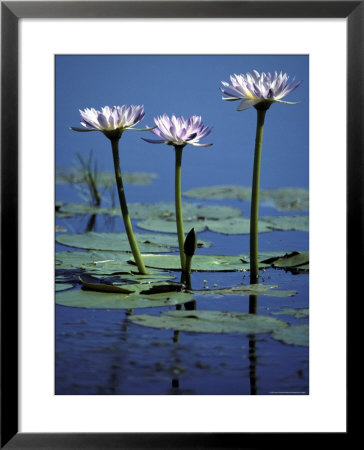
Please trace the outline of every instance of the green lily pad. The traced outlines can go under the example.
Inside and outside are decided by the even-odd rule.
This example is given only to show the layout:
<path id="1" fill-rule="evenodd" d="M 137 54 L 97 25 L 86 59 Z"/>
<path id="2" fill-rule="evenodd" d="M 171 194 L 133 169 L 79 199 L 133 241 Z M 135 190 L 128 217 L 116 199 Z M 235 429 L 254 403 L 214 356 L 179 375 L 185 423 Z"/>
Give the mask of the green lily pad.
<path id="1" fill-rule="evenodd" d="M 76 234 L 66 234 L 57 236 L 56 241 L 64 245 L 80 248 L 109 251 L 124 251 L 131 252 L 130 247 L 126 233 L 122 232 L 118 233 L 108 233 L 86 232 L 88 233 Z M 175 250 L 171 247 L 178 248 L 178 242 L 177 237 L 162 234 L 148 233 L 135 233 L 135 237 L 138 243 L 139 248 L 141 252 L 155 253 L 164 252 L 171 252 Z M 198 245 L 200 247 L 209 247 L 212 243 L 205 241 L 199 240 Z"/>
<path id="2" fill-rule="evenodd" d="M 228 235 L 239 234 L 250 234 L 250 219 L 245 218 L 241 217 L 236 218 L 214 221 L 207 221 L 207 228 L 211 231 Z M 258 232 L 271 232 L 272 230 L 270 226 L 263 221 L 258 221 Z"/>
<path id="3" fill-rule="evenodd" d="M 276 230 L 286 230 L 309 231 L 309 215 L 298 215 L 296 216 L 281 216 L 263 217 L 262 220 L 263 222 L 268 223 L 268 226 Z"/>
<path id="4" fill-rule="evenodd" d="M 192 271 L 204 271 L 208 272 L 223 271 L 246 271 L 250 269 L 249 259 L 249 253 L 236 256 L 224 255 L 195 255 L 192 260 Z M 259 268 L 277 267 L 282 268 L 295 268 L 295 264 L 300 264 L 308 261 L 308 252 L 279 252 L 272 251 L 268 252 L 261 252 L 258 254 Z M 169 255 L 143 254 L 143 260 L 146 266 L 160 269 L 171 270 L 180 270 L 180 259 L 179 255 Z M 134 264 L 133 257 L 129 260 Z"/>
<path id="5" fill-rule="evenodd" d="M 84 176 L 81 172 L 74 169 L 62 168 L 56 168 L 56 183 L 67 183 L 76 184 L 84 182 Z M 141 185 L 150 185 L 155 178 L 157 178 L 157 175 L 153 173 L 137 172 L 126 172 L 122 174 L 124 184 Z M 115 184 L 115 172 L 110 172 L 104 171 L 102 172 L 98 172 L 96 176 L 96 183 L 98 186 L 105 187 Z"/>
<path id="6" fill-rule="evenodd" d="M 194 293 L 214 295 L 231 295 L 248 296 L 253 295 L 278 297 L 283 298 L 287 297 L 291 297 L 297 294 L 297 291 L 291 290 L 279 290 L 277 285 L 251 284 L 253 285 L 239 285 L 228 288 L 214 289 L 205 289 L 197 291 L 194 291 Z"/>
<path id="7" fill-rule="evenodd" d="M 281 268 L 293 268 L 297 266 L 303 266 L 307 267 L 309 260 L 309 252 L 289 252 L 283 256 L 275 258 L 275 257 L 264 260 L 263 262 L 270 264 L 274 267 Z"/>
<path id="8" fill-rule="evenodd" d="M 236 271 L 249 270 L 249 264 L 243 263 L 239 256 L 211 255 L 195 255 L 192 260 L 192 264 L 191 271 L 204 271 L 208 272 L 223 271 Z M 180 255 L 165 255 L 143 254 L 143 260 L 146 266 L 155 268 L 171 270 L 181 270 Z M 259 267 L 269 267 L 269 265 L 260 262 Z"/>
<path id="9" fill-rule="evenodd" d="M 176 222 L 171 221 L 162 219 L 157 217 L 153 217 L 151 218 L 137 223 L 137 227 L 150 231 L 165 233 L 177 233 Z M 192 221 L 184 219 L 184 226 L 185 230 L 189 230 L 194 228 L 197 233 L 206 230 L 206 225 L 205 221 L 201 221 L 193 220 Z"/>
<path id="10" fill-rule="evenodd" d="M 286 322 L 267 316 L 255 315 L 242 313 L 211 311 L 169 311 L 160 316 L 142 315 L 134 315 L 129 317 L 129 321 L 135 324 L 162 329 L 170 329 L 189 332 L 210 333 L 268 333 L 275 330 L 284 329 L 288 326 Z"/>
<path id="11" fill-rule="evenodd" d="M 90 290 L 102 292 L 109 292 L 129 294 L 133 293 L 135 291 L 125 288 L 127 287 L 122 286 L 112 283 L 107 283 L 95 277 L 93 277 L 87 274 L 84 274 L 79 277 L 83 287 Z"/>
<path id="12" fill-rule="evenodd" d="M 309 206 L 309 195 L 308 190 L 299 188 L 283 188 L 279 189 L 261 189 L 260 194 L 260 202 L 271 204 L 277 209 L 281 211 L 300 211 L 307 210 Z M 224 199 L 233 198 L 250 201 L 251 197 L 251 188 L 242 186 L 226 185 L 222 185 L 218 186 L 213 186 L 196 188 L 184 192 L 183 195 L 187 197 L 205 199 Z"/>
<path id="13" fill-rule="evenodd" d="M 96 206 L 80 203 L 68 203 L 70 204 L 65 204 L 61 206 L 60 211 L 59 209 L 58 214 L 66 216 L 71 217 L 75 215 L 85 215 L 89 214 L 91 215 L 98 214 L 102 214 L 112 216 L 121 216 L 120 207 L 110 208 L 103 208 Z"/>
<path id="14" fill-rule="evenodd" d="M 193 294 L 182 292 L 168 292 L 153 294 L 142 294 L 138 291 L 131 294 L 103 292 L 98 292 L 79 289 L 74 289 L 69 291 L 63 291 L 56 294 L 56 304 L 64 306 L 81 308 L 104 309 L 129 309 L 168 306 L 172 306 L 193 300 Z M 136 286 L 141 290 L 145 289 L 145 286 Z"/>
<path id="15" fill-rule="evenodd" d="M 263 203 L 268 203 L 273 205 L 277 210 L 282 211 L 304 211 L 309 209 L 309 191 L 305 189 L 297 188 L 283 188 L 279 189 L 262 189 L 260 192 L 260 201 Z"/>
<path id="16" fill-rule="evenodd" d="M 216 185 L 218 186 L 201 187 L 188 190 L 183 193 L 184 196 L 192 198 L 205 199 L 227 199 L 236 198 L 242 200 L 250 200 L 251 196 L 251 188 L 241 186 L 227 185 Z"/>
<path id="17" fill-rule="evenodd" d="M 307 308 L 303 309 L 285 309 L 281 311 L 277 312 L 272 312 L 273 315 L 291 315 L 295 317 L 296 318 L 305 318 L 309 316 L 309 309 Z"/>
<path id="18" fill-rule="evenodd" d="M 56 283 L 55 286 L 55 290 L 56 292 L 65 290 L 73 288 L 73 284 L 67 283 Z"/>
<path id="19" fill-rule="evenodd" d="M 303 324 L 305 325 L 290 326 L 284 329 L 275 330 L 272 334 L 272 338 L 287 344 L 299 346 L 309 346 L 309 324 Z"/>
<path id="20" fill-rule="evenodd" d="M 208 219 L 218 220 L 219 219 L 223 219 L 240 216 L 242 212 L 240 209 L 228 206 L 212 205 L 203 206 L 194 204 L 194 203 L 185 202 L 182 204 L 183 218 L 187 221 L 200 221 Z M 150 204 L 136 203 L 128 205 L 130 216 L 136 219 L 147 219 L 153 217 L 175 222 L 175 204 L 172 202 L 161 202 L 159 203 Z"/>
<path id="21" fill-rule="evenodd" d="M 130 259 L 130 255 L 126 253 L 104 252 L 72 251 L 65 251 L 55 253 L 55 265 L 56 269 L 81 269 L 95 271 L 99 271 L 99 269 L 108 270 L 104 273 L 110 273 L 110 271 L 117 272 L 122 272 L 129 273 L 134 270 L 135 272 L 135 266 L 130 265 L 127 261 Z"/>
<path id="22" fill-rule="evenodd" d="M 235 218 L 216 220 L 188 220 L 184 219 L 184 225 L 185 229 L 195 228 L 195 232 L 202 232 L 207 228 L 211 231 L 228 235 L 237 234 L 250 234 L 250 219 L 239 217 L 233 217 Z M 177 233 L 176 227 L 176 223 L 171 221 L 152 217 L 152 218 L 142 221 L 137 224 L 138 227 L 151 231 L 170 233 Z M 259 220 L 258 227 L 258 232 L 271 232 L 273 227 L 269 224 Z"/>

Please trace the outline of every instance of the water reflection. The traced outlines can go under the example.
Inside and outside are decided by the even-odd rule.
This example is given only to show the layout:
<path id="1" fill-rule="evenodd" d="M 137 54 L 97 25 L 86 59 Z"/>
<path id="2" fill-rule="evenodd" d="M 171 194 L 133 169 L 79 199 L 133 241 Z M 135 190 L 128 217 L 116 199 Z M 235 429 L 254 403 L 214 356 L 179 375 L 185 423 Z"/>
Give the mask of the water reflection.
<path id="1" fill-rule="evenodd" d="M 249 361 L 249 369 L 250 391 L 250 395 L 257 395 L 257 368 L 256 345 L 256 335 L 253 333 L 248 335 L 249 341 L 249 355 L 248 353 Z M 249 314 L 257 314 L 258 296 L 256 295 L 249 295 Z M 250 278 L 250 284 L 257 284 L 259 280 Z"/>

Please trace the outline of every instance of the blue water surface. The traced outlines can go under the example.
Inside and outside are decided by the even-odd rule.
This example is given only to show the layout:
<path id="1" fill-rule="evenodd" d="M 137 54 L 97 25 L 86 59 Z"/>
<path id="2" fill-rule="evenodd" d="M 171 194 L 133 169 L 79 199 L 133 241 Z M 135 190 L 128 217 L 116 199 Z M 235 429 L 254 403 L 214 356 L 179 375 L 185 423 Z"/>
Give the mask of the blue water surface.
<path id="1" fill-rule="evenodd" d="M 79 109 L 127 104 L 144 104 L 146 115 L 141 125 L 153 125 L 153 118 L 164 113 L 188 116 L 195 114 L 201 115 L 205 125 L 213 126 L 213 131 L 204 141 L 214 143 L 210 148 L 186 147 L 183 153 L 182 176 L 182 190 L 203 186 L 226 184 L 247 186 L 251 185 L 256 118 L 256 112 L 253 108 L 237 113 L 238 102 L 221 101 L 221 80 L 228 81 L 230 74 L 252 71 L 283 71 L 303 82 L 286 100 L 301 102 L 294 106 L 274 104 L 267 113 L 264 133 L 261 176 L 261 188 L 309 187 L 308 165 L 309 161 L 309 60 L 308 55 L 111 55 L 105 56 L 57 55 L 55 60 L 56 80 L 56 167 L 74 168 L 77 152 L 87 158 L 91 150 L 100 170 L 114 170 L 109 141 L 100 133 L 79 133 L 69 130 L 68 126 L 79 126 Z M 269 335 L 177 333 L 138 326 L 128 321 L 128 312 L 124 310 L 96 310 L 56 306 L 56 370 L 55 393 L 60 395 L 217 394 L 309 394 L 309 347 L 289 345 L 275 340 Z M 140 137 L 150 137 L 148 132 L 126 131 L 122 137 L 120 147 L 122 170 L 128 172 L 151 172 L 158 175 L 150 186 L 125 185 L 128 202 L 149 202 L 174 201 L 174 147 L 146 143 Z M 258 296 L 256 313 L 267 315 L 289 308 L 308 308 L 308 274 L 295 275 L 283 270 L 267 269 L 260 282 L 298 291 L 296 296 L 287 298 Z M 309 233 L 296 231 L 275 231 L 259 234 L 259 248 L 263 251 L 307 251 L 309 247 Z M 198 253 L 234 255 L 249 252 L 249 235 L 225 235 L 206 231 L 199 234 L 199 238 L 211 241 L 212 247 L 199 249 Z M 197 309 L 249 312 L 249 297 L 238 296 L 212 297 L 196 295 Z M 237 273 L 192 273 L 192 284 L 195 289 L 202 289 L 204 285 L 232 286 L 240 283 L 249 284 L 248 275 Z M 71 233 L 85 232 L 90 216 L 77 216 L 70 218 L 57 218 L 56 223 Z M 249 217 L 250 202 L 235 200 L 203 200 L 183 198 L 196 204 L 234 206 L 242 210 L 245 217 Z M 94 231 L 124 231 L 123 220 L 99 215 L 96 219 Z M 75 203 L 83 201 L 74 187 L 64 184 L 56 184 L 56 200 Z M 260 205 L 260 216 L 292 214 L 279 212 L 270 205 Z M 294 325 L 308 323 L 308 319 L 280 315 L 276 317 Z M 167 308 L 135 309 L 134 314 L 159 314 Z M 75 250 L 56 243 L 56 251 Z M 137 221 L 132 221 L 136 232 L 144 232 L 137 227 Z"/>

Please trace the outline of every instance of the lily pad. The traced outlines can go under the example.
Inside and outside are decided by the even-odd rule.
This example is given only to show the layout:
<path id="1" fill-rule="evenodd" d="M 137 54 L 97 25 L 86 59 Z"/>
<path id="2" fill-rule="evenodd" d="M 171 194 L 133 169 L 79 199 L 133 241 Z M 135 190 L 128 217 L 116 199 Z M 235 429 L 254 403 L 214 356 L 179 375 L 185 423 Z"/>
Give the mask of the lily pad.
<path id="1" fill-rule="evenodd" d="M 91 274 L 97 276 L 103 277 L 107 275 L 120 276 L 120 283 L 127 279 L 131 282 L 144 283 L 148 283 L 167 280 L 175 278 L 175 275 L 156 269 L 148 268 L 148 273 L 144 275 L 139 274 L 135 265 L 128 263 L 130 256 L 129 254 L 116 253 L 112 252 L 65 251 L 56 253 L 56 280 L 64 282 L 74 281 L 79 282 L 79 276 L 85 273 Z"/>
<path id="2" fill-rule="evenodd" d="M 67 290 L 56 294 L 56 304 L 64 306 L 81 308 L 104 309 L 129 309 L 168 306 L 172 306 L 193 300 L 193 294 L 182 292 L 169 292 L 153 294 L 142 294 L 137 292 L 130 294 L 88 291 L 80 289 Z"/>
<path id="3" fill-rule="evenodd" d="M 249 259 L 249 253 L 236 256 L 226 255 L 194 255 L 192 262 L 192 271 L 204 271 L 208 272 L 223 271 L 246 271 L 250 269 Z M 258 254 L 259 268 L 276 267 L 290 269 L 291 267 L 295 268 L 295 264 L 303 264 L 308 261 L 309 252 L 279 252 L 271 251 L 269 252 L 261 252 Z M 181 270 L 179 255 L 169 255 L 143 254 L 143 260 L 146 266 L 160 269 L 173 270 Z M 133 257 L 129 260 L 134 264 Z"/>
<path id="4" fill-rule="evenodd" d="M 250 219 L 241 217 L 236 218 L 214 221 L 211 220 L 207 222 L 207 228 L 211 231 L 228 235 L 243 234 L 250 234 Z M 272 230 L 270 226 L 263 221 L 258 221 L 258 232 L 271 232 Z"/>
<path id="5" fill-rule="evenodd" d="M 184 196 L 193 198 L 206 199 L 227 199 L 236 198 L 242 200 L 250 200 L 251 196 L 251 188 L 241 186 L 227 185 L 216 185 L 218 186 L 201 187 L 188 190 L 182 193 Z"/>
<path id="6" fill-rule="evenodd" d="M 303 266 L 307 267 L 309 260 L 309 252 L 289 252 L 283 256 L 276 258 L 270 258 L 263 261 L 265 263 L 271 264 L 273 267 L 282 268 L 293 268 L 299 266 Z"/>
<path id="7" fill-rule="evenodd" d="M 103 273 L 120 272 L 129 273 L 134 270 L 135 272 L 135 266 L 130 265 L 127 261 L 130 257 L 130 255 L 126 253 L 104 252 L 71 251 L 65 251 L 55 253 L 55 265 L 56 269 L 81 269 L 94 271 L 105 270 L 107 271 Z"/>
<path id="8" fill-rule="evenodd" d="M 126 233 L 108 233 L 86 232 L 88 233 L 76 234 L 66 234 L 57 236 L 56 241 L 64 245 L 80 248 L 108 251 L 122 251 L 131 252 Z M 171 247 L 178 248 L 178 244 L 177 237 L 153 233 L 135 233 L 135 237 L 138 243 L 140 251 L 149 253 L 170 252 L 175 250 Z M 211 245 L 210 242 L 199 240 L 198 245 L 200 247 L 207 247 Z"/>
<path id="9" fill-rule="evenodd" d="M 303 324 L 305 325 L 290 326 L 284 329 L 276 329 L 272 334 L 272 338 L 287 344 L 299 346 L 309 346 L 309 324 Z"/>
<path id="10" fill-rule="evenodd" d="M 253 295 L 278 297 L 283 298 L 287 297 L 291 297 L 297 294 L 297 291 L 291 290 L 279 290 L 277 285 L 251 284 L 253 285 L 239 285 L 228 288 L 214 289 L 205 289 L 197 291 L 194 291 L 194 293 L 216 295 L 233 295 L 248 296 Z"/>
<path id="11" fill-rule="evenodd" d="M 185 221 L 200 221 L 208 219 L 218 220 L 219 219 L 223 219 L 240 216 L 242 212 L 240 209 L 228 206 L 212 205 L 203 206 L 188 202 L 184 202 L 182 205 L 183 217 Z M 128 206 L 131 217 L 137 219 L 147 219 L 152 217 L 159 218 L 175 222 L 175 204 L 172 202 L 161 202 L 152 204 L 135 203 Z"/>
<path id="12" fill-rule="evenodd" d="M 309 195 L 308 190 L 299 188 L 282 188 L 278 189 L 262 189 L 260 192 L 260 201 L 265 203 L 272 204 L 277 210 L 284 211 L 300 211 L 307 210 L 309 206 Z M 222 185 L 218 186 L 213 186 L 196 188 L 184 192 L 183 195 L 187 197 L 205 199 L 222 199 L 233 198 L 250 201 L 251 197 L 251 188 L 242 186 L 226 185 Z"/>
<path id="13" fill-rule="evenodd" d="M 261 202 L 272 204 L 277 210 L 282 211 L 304 211 L 309 209 L 309 191 L 305 189 L 299 188 L 290 188 L 289 188 L 271 189 L 272 190 L 264 189 L 261 190 L 260 195 Z"/>
<path id="14" fill-rule="evenodd" d="M 73 284 L 67 283 L 56 283 L 55 286 L 55 290 L 56 292 L 65 290 L 73 288 Z"/>
<path id="15" fill-rule="evenodd" d="M 162 219 L 157 217 L 153 217 L 151 218 L 137 223 L 137 227 L 150 231 L 160 232 L 165 233 L 177 233 L 176 222 L 171 221 Z M 206 221 L 190 220 L 184 220 L 184 228 L 187 230 L 194 228 L 196 232 L 203 232 L 206 228 Z"/>
<path id="16" fill-rule="evenodd" d="M 192 264 L 191 271 L 204 271 L 208 272 L 223 271 L 236 271 L 249 270 L 249 264 L 243 263 L 239 256 L 211 255 L 195 255 L 192 260 Z M 143 260 L 146 266 L 162 269 L 173 270 L 181 270 L 180 255 L 165 255 L 143 254 Z M 260 263 L 258 267 L 270 267 L 266 264 Z"/>
<path id="17" fill-rule="evenodd" d="M 194 228 L 196 232 L 202 232 L 207 228 L 211 231 L 228 235 L 237 234 L 250 234 L 250 219 L 239 217 L 235 217 L 230 219 L 214 220 L 209 219 L 205 220 L 186 220 L 184 217 L 184 225 L 185 229 L 189 229 Z M 177 233 L 176 228 L 176 223 L 171 221 L 161 219 L 152 217 L 152 218 L 142 221 L 137 224 L 138 227 L 151 231 L 170 233 Z M 259 220 L 258 227 L 258 232 L 271 232 L 273 227 L 269 224 Z"/>
<path id="18" fill-rule="evenodd" d="M 84 176 L 81 172 L 74 169 L 62 168 L 56 168 L 56 183 L 70 183 L 75 184 L 84 182 Z M 153 173 L 137 172 L 124 172 L 123 175 L 123 180 L 124 184 L 143 185 L 150 185 L 155 178 L 157 178 L 157 175 Z M 104 172 L 98 172 L 96 178 L 96 185 L 103 187 L 107 187 L 115 183 L 115 172 L 102 171 Z"/>
<path id="19" fill-rule="evenodd" d="M 112 216 L 121 216 L 120 207 L 110 208 L 103 208 L 96 206 L 91 205 L 82 203 L 70 203 L 62 205 L 60 209 L 57 214 L 59 215 L 63 215 L 66 217 L 71 217 L 75 215 L 84 215 L 88 214 L 92 215 L 97 214 L 102 214 Z"/>
<path id="20" fill-rule="evenodd" d="M 268 226 L 276 230 L 286 230 L 309 231 L 309 215 L 298 215 L 296 216 L 282 216 L 262 217 L 262 221 L 266 223 L 268 222 Z"/>
<path id="21" fill-rule="evenodd" d="M 208 311 L 169 311 L 160 316 L 142 315 L 134 315 L 129 317 L 129 321 L 135 324 L 162 329 L 170 329 L 189 332 L 210 333 L 268 333 L 275 330 L 284 329 L 289 325 L 286 322 L 267 316 L 230 312 Z"/>
<path id="22" fill-rule="evenodd" d="M 79 277 L 83 287 L 90 290 L 102 292 L 109 292 L 129 294 L 133 293 L 134 291 L 122 286 L 112 283 L 107 283 L 95 277 L 86 274 Z"/>
<path id="23" fill-rule="evenodd" d="M 303 309 L 285 309 L 281 311 L 277 312 L 272 312 L 273 315 L 291 315 L 295 317 L 296 318 L 305 318 L 309 316 L 309 309 L 307 308 Z"/>

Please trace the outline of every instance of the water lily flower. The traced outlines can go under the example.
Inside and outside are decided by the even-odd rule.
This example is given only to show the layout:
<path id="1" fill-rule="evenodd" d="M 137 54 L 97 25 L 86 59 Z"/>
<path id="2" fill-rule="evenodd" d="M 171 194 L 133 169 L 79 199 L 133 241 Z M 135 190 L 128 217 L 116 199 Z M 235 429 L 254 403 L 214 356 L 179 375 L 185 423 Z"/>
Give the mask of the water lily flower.
<path id="1" fill-rule="evenodd" d="M 81 124 L 83 128 L 70 127 L 72 130 L 81 132 L 98 131 L 102 131 L 109 139 L 120 137 L 123 131 L 130 129 L 137 130 L 133 127 L 143 119 L 145 114 L 143 105 L 132 105 L 128 107 L 124 105 L 122 106 L 113 106 L 112 108 L 108 106 L 102 107 L 100 111 L 93 108 L 87 108 L 83 110 L 79 110 L 82 118 Z"/>
<path id="2" fill-rule="evenodd" d="M 213 144 L 200 144 L 200 140 L 211 133 L 212 128 L 203 125 L 201 116 L 192 116 L 185 120 L 183 116 L 177 117 L 173 114 L 170 119 L 165 113 L 163 116 L 156 117 L 154 120 L 156 127 L 150 131 L 160 139 L 151 139 L 141 138 L 147 142 L 155 144 L 163 143 L 174 146 L 175 150 L 175 205 L 177 232 L 179 244 L 181 267 L 183 273 L 186 267 L 186 257 L 184 249 L 185 240 L 182 213 L 181 180 L 181 174 L 182 154 L 183 148 L 187 145 L 192 145 L 198 147 L 208 147 Z"/>
<path id="3" fill-rule="evenodd" d="M 230 76 L 231 84 L 222 81 L 224 88 L 220 88 L 221 92 L 227 96 L 221 99 L 231 101 L 242 100 L 238 108 L 239 111 L 258 105 L 269 108 L 272 103 L 277 102 L 288 104 L 297 104 L 294 102 L 287 102 L 281 100 L 300 85 L 301 81 L 295 83 L 295 77 L 289 82 L 289 75 L 275 72 L 274 74 L 261 72 L 261 75 L 258 71 L 253 70 L 252 74 L 248 73 L 246 75 L 240 74 L 235 74 Z"/>
<path id="4" fill-rule="evenodd" d="M 100 131 L 111 141 L 116 181 L 121 210 L 127 236 L 134 259 L 140 274 L 147 274 L 133 231 L 128 209 L 123 185 L 119 154 L 119 141 L 124 131 L 130 129 L 137 130 L 133 126 L 142 120 L 145 114 L 143 106 L 124 106 L 115 106 L 111 108 L 107 105 L 99 111 L 93 108 L 87 108 L 80 112 L 82 120 L 81 124 L 83 128 L 70 127 L 71 130 L 82 132 L 96 131 Z M 140 131 L 150 130 L 150 128 L 139 130 Z"/>
<path id="5" fill-rule="evenodd" d="M 273 103 L 277 102 L 289 104 L 296 104 L 280 100 L 297 88 L 302 82 L 295 83 L 295 77 L 289 82 L 289 76 L 285 73 L 266 73 L 253 70 L 252 74 L 240 75 L 235 74 L 230 76 L 231 84 L 222 81 L 224 88 L 219 88 L 226 96 L 221 99 L 231 101 L 242 100 L 237 110 L 239 111 L 247 109 L 253 106 L 257 111 L 257 121 L 255 141 L 254 159 L 251 202 L 250 223 L 250 278 L 252 284 L 257 282 L 259 272 L 258 257 L 258 226 L 259 204 L 260 174 L 262 144 L 265 116 L 267 111 Z"/>
<path id="6" fill-rule="evenodd" d="M 183 116 L 177 117 L 173 114 L 170 119 L 165 113 L 163 116 L 156 117 L 154 120 L 156 127 L 150 131 L 160 138 L 155 140 L 143 138 L 146 141 L 150 143 L 157 144 L 164 143 L 168 145 L 179 146 L 183 147 L 188 144 L 198 147 L 207 147 L 213 144 L 203 144 L 199 143 L 200 140 L 211 133 L 212 129 L 203 125 L 201 116 L 192 116 L 185 120 Z"/>

